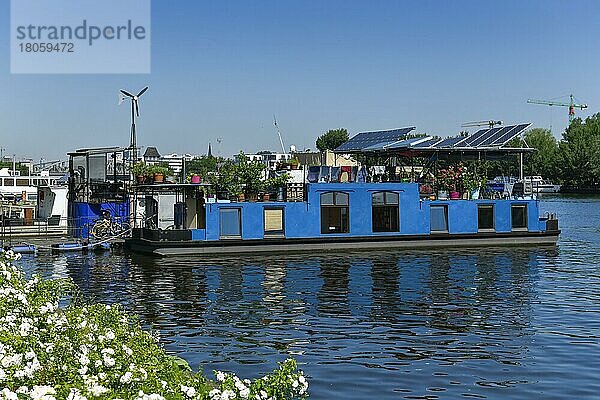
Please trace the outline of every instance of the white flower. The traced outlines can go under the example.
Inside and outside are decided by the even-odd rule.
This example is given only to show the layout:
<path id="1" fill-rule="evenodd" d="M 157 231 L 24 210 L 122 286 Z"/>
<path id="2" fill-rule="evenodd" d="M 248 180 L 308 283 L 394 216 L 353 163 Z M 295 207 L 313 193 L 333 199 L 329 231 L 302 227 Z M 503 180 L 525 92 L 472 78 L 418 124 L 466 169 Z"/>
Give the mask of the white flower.
<path id="1" fill-rule="evenodd" d="M 104 365 L 107 367 L 113 367 L 115 364 L 115 359 L 105 354 L 103 357 Z"/>
<path id="2" fill-rule="evenodd" d="M 219 389 L 214 389 L 209 392 L 209 396 L 211 399 L 220 396 L 221 393 Z"/>
<path id="3" fill-rule="evenodd" d="M 22 337 L 26 337 L 28 335 L 31 328 L 31 326 L 27 321 L 23 321 L 25 322 L 22 322 L 19 328 L 20 334 Z"/>
<path id="4" fill-rule="evenodd" d="M 79 390 L 75 389 L 71 389 L 69 394 L 66 400 L 86 400 L 88 399 L 84 396 L 80 394 Z"/>
<path id="5" fill-rule="evenodd" d="M 93 395 L 97 397 L 109 391 L 109 390 L 101 385 L 94 384 L 90 389 L 90 390 Z"/>
<path id="6" fill-rule="evenodd" d="M 131 356 L 133 353 L 132 349 L 130 349 L 127 345 L 123 344 L 122 343 L 122 348 L 125 353 L 129 356 Z"/>
<path id="7" fill-rule="evenodd" d="M 217 371 L 216 373 L 216 377 L 217 381 L 222 382 L 225 380 L 225 374 L 221 371 Z"/>
<path id="8" fill-rule="evenodd" d="M 56 392 L 54 388 L 50 386 L 34 386 L 29 394 L 30 397 L 34 400 L 52 400 L 56 399 L 52 395 L 56 394 Z"/>
<path id="9" fill-rule="evenodd" d="M 7 388 L 4 388 L 0 393 L 1 397 L 0 398 L 8 400 L 18 400 L 17 393 L 13 392 Z"/>
<path id="10" fill-rule="evenodd" d="M 124 384 L 126 383 L 130 383 L 132 379 L 133 375 L 130 371 L 128 371 L 120 377 L 120 382 Z"/>
<path id="11" fill-rule="evenodd" d="M 181 385 L 181 390 L 187 397 L 192 398 L 196 393 L 196 392 L 195 388 L 186 386 L 185 385 Z"/>
<path id="12" fill-rule="evenodd" d="M 84 366 L 89 364 L 90 362 L 90 361 L 86 354 L 81 354 L 79 358 L 78 359 L 79 363 Z"/>
<path id="13" fill-rule="evenodd" d="M 237 396 L 236 395 L 234 391 L 228 389 L 224 391 L 221 394 L 220 400 L 228 400 L 233 399 Z"/>
<path id="14" fill-rule="evenodd" d="M 108 329 L 106 332 L 106 338 L 109 340 L 113 340 L 115 339 L 115 335 L 112 330 Z"/>

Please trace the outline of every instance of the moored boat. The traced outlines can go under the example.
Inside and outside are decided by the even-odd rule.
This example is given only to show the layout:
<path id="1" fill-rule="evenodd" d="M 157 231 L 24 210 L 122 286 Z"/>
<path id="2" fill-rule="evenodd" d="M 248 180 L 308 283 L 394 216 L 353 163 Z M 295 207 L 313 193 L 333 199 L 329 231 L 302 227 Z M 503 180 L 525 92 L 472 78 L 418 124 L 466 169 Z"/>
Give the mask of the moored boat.
<path id="1" fill-rule="evenodd" d="M 192 185 L 164 185 L 165 197 L 167 192 L 179 191 L 182 200 L 175 210 L 184 213 L 174 217 L 180 224 L 173 229 L 135 228 L 131 239 L 126 239 L 125 246 L 132 251 L 163 256 L 174 255 L 193 255 L 295 251 L 342 251 L 381 248 L 404 248 L 448 246 L 550 244 L 555 243 L 559 234 L 558 221 L 553 217 L 540 217 L 539 201 L 535 200 L 509 199 L 453 200 L 430 200 L 419 197 L 419 183 L 307 183 L 305 201 L 293 202 L 226 202 L 206 203 L 197 196 L 202 191 Z M 158 188 L 154 188 L 154 193 L 146 197 L 147 201 L 156 196 Z"/>
<path id="2" fill-rule="evenodd" d="M 523 183 L 527 185 L 531 185 L 532 193 L 556 193 L 560 192 L 561 185 L 554 184 L 548 180 L 544 179 L 540 176 L 524 176 Z"/>

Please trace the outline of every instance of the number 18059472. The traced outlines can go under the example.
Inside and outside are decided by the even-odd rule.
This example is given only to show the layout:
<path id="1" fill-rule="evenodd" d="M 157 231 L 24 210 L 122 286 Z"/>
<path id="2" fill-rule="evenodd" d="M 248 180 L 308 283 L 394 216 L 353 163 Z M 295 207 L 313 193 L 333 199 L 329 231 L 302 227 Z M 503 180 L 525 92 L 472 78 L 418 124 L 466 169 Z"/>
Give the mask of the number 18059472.
<path id="1" fill-rule="evenodd" d="M 43 53 L 45 52 L 49 53 L 53 52 L 62 53 L 74 53 L 74 43 L 69 42 L 57 43 L 46 43 L 28 42 L 26 43 L 19 43 L 19 48 L 22 53 Z"/>

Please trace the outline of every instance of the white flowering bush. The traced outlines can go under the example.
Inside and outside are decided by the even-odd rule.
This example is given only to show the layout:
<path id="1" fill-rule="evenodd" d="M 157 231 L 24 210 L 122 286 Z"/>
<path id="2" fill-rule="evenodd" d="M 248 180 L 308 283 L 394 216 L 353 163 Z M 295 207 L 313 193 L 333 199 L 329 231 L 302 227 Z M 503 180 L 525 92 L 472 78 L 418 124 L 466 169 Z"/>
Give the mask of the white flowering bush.
<path id="1" fill-rule="evenodd" d="M 229 400 L 236 399 L 265 400 L 307 398 L 308 383 L 293 359 L 286 360 L 272 373 L 255 381 L 243 380 L 230 373 L 215 371 L 215 381 L 208 379 L 199 372 L 194 374 L 184 360 L 168 355 L 160 344 L 157 336 L 143 330 L 136 319 L 128 315 L 117 305 L 87 304 L 79 301 L 76 286 L 68 279 L 48 280 L 33 276 L 29 281 L 12 262 L 19 256 L 9 251 L 0 255 L 0 400 L 45 400 L 130 399 L 134 400 L 185 399 Z"/>

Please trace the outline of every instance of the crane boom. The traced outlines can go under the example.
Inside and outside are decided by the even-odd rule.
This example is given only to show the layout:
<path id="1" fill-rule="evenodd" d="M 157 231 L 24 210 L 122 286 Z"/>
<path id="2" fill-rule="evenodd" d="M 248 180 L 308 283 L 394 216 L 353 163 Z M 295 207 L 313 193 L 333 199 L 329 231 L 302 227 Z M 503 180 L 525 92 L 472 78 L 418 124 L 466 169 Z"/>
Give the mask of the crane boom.
<path id="1" fill-rule="evenodd" d="M 578 108 L 582 110 L 588 108 L 588 104 L 576 104 L 574 101 L 574 97 L 571 93 L 570 98 L 570 102 L 568 103 L 551 101 L 534 99 L 528 99 L 526 103 L 535 104 L 546 105 L 550 106 L 554 106 L 569 107 L 569 121 L 571 122 L 575 117 L 575 108 Z"/>

